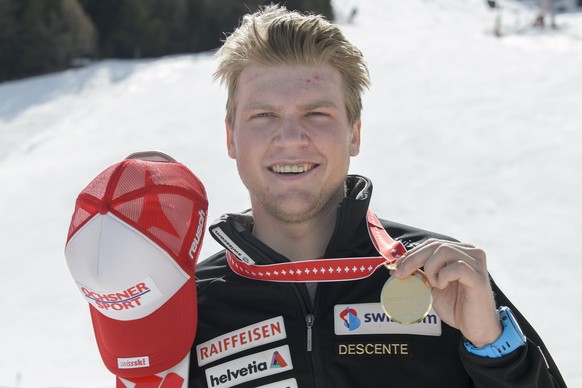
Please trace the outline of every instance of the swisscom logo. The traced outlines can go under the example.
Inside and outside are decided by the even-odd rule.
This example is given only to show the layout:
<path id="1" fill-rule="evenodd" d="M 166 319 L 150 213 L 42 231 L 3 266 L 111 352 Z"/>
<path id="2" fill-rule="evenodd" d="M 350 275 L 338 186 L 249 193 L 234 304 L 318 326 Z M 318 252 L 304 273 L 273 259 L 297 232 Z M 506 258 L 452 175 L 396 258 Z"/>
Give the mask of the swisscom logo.
<path id="1" fill-rule="evenodd" d="M 249 381 L 272 375 L 293 369 L 289 348 L 286 344 L 283 346 L 240 358 L 208 369 L 205 371 L 208 387 L 231 387 Z"/>
<path id="2" fill-rule="evenodd" d="M 421 321 L 415 324 L 409 325 L 403 325 L 396 322 L 389 318 L 385 313 L 380 303 L 361 303 L 363 304 L 343 305 L 334 305 L 334 330 L 336 335 L 355 335 L 378 334 L 412 334 L 417 335 L 440 336 L 442 333 L 441 318 L 431 309 L 426 317 Z"/>
<path id="3" fill-rule="evenodd" d="M 358 318 L 358 314 L 356 310 L 351 308 L 348 306 L 339 314 L 340 318 L 344 321 L 344 325 L 349 331 L 353 331 L 359 328 L 361 324 L 361 320 Z"/>

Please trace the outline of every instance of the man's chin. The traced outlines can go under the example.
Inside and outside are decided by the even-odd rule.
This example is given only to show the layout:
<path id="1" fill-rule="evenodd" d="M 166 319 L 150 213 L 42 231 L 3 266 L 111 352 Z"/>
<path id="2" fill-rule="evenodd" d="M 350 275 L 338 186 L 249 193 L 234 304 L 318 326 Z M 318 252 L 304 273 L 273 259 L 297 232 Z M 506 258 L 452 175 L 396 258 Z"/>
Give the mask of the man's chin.
<path id="1" fill-rule="evenodd" d="M 270 212 L 274 217 L 284 222 L 291 224 L 299 224 L 303 222 L 307 221 L 313 218 L 318 212 L 313 210 L 306 210 L 308 209 L 302 211 L 298 210 L 293 211 L 289 210 L 276 209 L 276 210 Z"/>
<path id="2" fill-rule="evenodd" d="M 332 199 L 327 202 L 325 202 L 317 198 L 305 198 L 301 201 L 296 201 L 292 203 L 287 202 L 283 203 L 279 202 L 275 203 L 262 204 L 264 209 L 272 216 L 277 219 L 286 223 L 293 224 L 298 224 L 304 222 L 311 221 L 320 217 L 325 219 L 331 211 L 335 214 L 339 202 Z"/>
<path id="3" fill-rule="evenodd" d="M 266 204 L 265 208 L 269 214 L 278 219 L 287 223 L 298 224 L 310 220 L 322 211 L 323 206 L 315 201 L 309 201 L 305 200 L 297 204 L 284 203 L 270 204 Z"/>
<path id="4" fill-rule="evenodd" d="M 296 224 L 312 220 L 321 216 L 325 217 L 330 211 L 335 212 L 339 203 L 343 197 L 343 184 L 340 189 L 336 190 L 336 194 L 328 192 L 321 191 L 317 193 L 300 192 L 290 193 L 288 192 L 281 195 L 275 195 L 272 192 L 262 197 L 256 197 L 258 203 L 253 203 L 253 208 L 258 204 L 266 213 L 279 220 L 288 223 Z"/>

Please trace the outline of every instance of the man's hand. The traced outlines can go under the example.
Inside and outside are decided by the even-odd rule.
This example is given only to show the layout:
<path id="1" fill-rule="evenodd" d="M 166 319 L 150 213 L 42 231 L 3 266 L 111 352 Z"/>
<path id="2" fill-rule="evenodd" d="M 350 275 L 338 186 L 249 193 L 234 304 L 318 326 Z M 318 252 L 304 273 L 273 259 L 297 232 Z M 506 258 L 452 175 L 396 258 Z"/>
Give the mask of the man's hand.
<path id="1" fill-rule="evenodd" d="M 397 262 L 398 268 L 395 273 L 396 277 L 403 278 L 408 277 L 416 270 L 422 267 L 427 276 L 432 287 L 433 305 L 435 311 L 445 323 L 460 330 L 464 336 L 476 347 L 481 347 L 493 343 L 501 336 L 502 328 L 497 313 L 486 264 L 486 255 L 484 251 L 468 244 L 434 239 L 430 239 L 409 251 Z"/>

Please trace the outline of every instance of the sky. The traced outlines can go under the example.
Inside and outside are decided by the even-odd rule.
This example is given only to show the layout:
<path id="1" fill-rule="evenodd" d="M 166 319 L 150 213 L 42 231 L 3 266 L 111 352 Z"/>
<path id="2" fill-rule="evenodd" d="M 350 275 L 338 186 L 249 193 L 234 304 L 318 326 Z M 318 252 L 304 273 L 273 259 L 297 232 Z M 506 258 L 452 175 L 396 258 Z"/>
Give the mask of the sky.
<path id="1" fill-rule="evenodd" d="M 502 37 L 492 35 L 495 13 L 481 0 L 411 0 L 396 2 L 337 0 L 333 3 L 344 32 L 363 52 L 371 71 L 372 87 L 364 96 L 361 154 L 353 159 L 349 172 L 367 176 L 375 183 L 371 207 L 380 217 L 445 234 L 480 247 L 487 251 L 489 271 L 501 288 L 540 333 L 570 387 L 582 385 L 582 371 L 577 364 L 582 338 L 579 328 L 582 317 L 581 284 L 578 273 L 582 248 L 577 245 L 582 228 L 582 70 L 582 12 L 558 14 L 558 29 L 541 31 L 529 28 L 536 9 L 509 1 L 503 2 Z M 77 69 L 0 84 L 0 317 L 0 387 L 114 387 L 114 379 L 101 362 L 92 331 L 88 307 L 67 270 L 63 250 L 76 196 L 98 173 L 136 150 L 161 149 L 186 165 L 205 183 L 209 199 L 209 220 L 249 207 L 248 195 L 239 180 L 234 162 L 226 154 L 224 124 L 225 89 L 211 78 L 217 62 L 210 52 L 134 61 L 105 60 Z M 208 234 L 199 260 L 220 249 Z M 358 10 L 352 23 L 347 20 L 354 6 Z"/>

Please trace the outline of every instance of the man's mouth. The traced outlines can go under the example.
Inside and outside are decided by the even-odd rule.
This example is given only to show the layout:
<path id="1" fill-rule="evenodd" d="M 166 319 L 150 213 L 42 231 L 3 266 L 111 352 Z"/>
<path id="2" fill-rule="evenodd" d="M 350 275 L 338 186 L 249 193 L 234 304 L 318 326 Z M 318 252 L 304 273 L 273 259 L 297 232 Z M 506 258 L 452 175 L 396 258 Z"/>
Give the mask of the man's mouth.
<path id="1" fill-rule="evenodd" d="M 300 174 L 308 171 L 314 168 L 316 164 L 308 163 L 302 164 L 288 164 L 274 165 L 270 167 L 271 171 L 272 171 L 278 174 Z"/>

